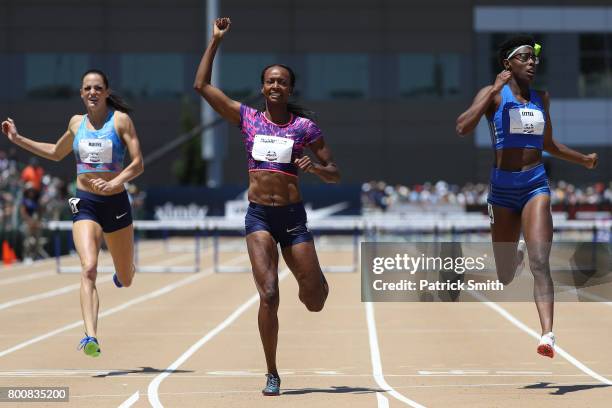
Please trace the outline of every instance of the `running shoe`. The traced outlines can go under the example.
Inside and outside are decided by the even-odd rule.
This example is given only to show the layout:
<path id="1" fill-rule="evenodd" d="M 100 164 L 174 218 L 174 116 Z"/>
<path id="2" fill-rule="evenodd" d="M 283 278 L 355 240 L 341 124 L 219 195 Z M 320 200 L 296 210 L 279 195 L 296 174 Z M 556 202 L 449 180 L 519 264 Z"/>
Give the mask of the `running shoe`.
<path id="1" fill-rule="evenodd" d="M 85 334 L 85 337 L 81 340 L 77 350 L 83 350 L 86 355 L 93 357 L 98 357 L 101 352 L 100 347 L 98 341 L 95 337 L 91 337 Z"/>
<path id="2" fill-rule="evenodd" d="M 123 286 L 119 280 L 116 273 L 113 276 L 113 281 L 116 287 L 118 288 L 122 288 Z"/>
<path id="3" fill-rule="evenodd" d="M 555 337 L 552 331 L 548 333 L 543 335 L 542 334 L 537 350 L 538 354 L 546 357 L 553 358 L 554 356 Z"/>
<path id="4" fill-rule="evenodd" d="M 266 374 L 266 387 L 262 391 L 263 396 L 276 396 L 280 395 L 280 388 L 281 380 L 278 375 L 270 374 Z"/>

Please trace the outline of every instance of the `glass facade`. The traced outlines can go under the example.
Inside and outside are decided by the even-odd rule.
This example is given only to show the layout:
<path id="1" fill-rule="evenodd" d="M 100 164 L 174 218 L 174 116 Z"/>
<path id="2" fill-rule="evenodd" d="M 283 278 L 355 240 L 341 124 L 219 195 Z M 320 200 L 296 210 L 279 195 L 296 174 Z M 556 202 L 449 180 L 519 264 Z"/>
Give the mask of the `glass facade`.
<path id="1" fill-rule="evenodd" d="M 122 54 L 120 64 L 121 76 L 120 90 L 126 97 L 134 99 L 143 98 L 178 98 L 186 91 L 184 81 L 184 62 L 183 55 L 169 53 L 163 54 L 139 53 L 137 54 Z"/>
<path id="2" fill-rule="evenodd" d="M 399 56 L 399 87 L 400 97 L 405 98 L 410 98 L 427 96 L 432 97 L 446 97 L 460 94 L 461 58 L 460 54 L 403 54 Z"/>
<path id="3" fill-rule="evenodd" d="M 25 55 L 24 61 L 25 65 L 25 93 L 28 98 L 45 99 L 49 98 L 54 99 L 67 99 L 79 94 L 80 80 L 81 76 L 89 67 L 89 58 L 88 54 L 70 53 L 33 53 Z"/>
<path id="4" fill-rule="evenodd" d="M 370 75 L 369 64 L 369 59 L 367 54 L 311 54 L 307 56 L 308 82 L 308 86 L 305 93 L 307 99 L 316 100 L 339 99 L 367 99 L 369 95 L 369 79 Z"/>

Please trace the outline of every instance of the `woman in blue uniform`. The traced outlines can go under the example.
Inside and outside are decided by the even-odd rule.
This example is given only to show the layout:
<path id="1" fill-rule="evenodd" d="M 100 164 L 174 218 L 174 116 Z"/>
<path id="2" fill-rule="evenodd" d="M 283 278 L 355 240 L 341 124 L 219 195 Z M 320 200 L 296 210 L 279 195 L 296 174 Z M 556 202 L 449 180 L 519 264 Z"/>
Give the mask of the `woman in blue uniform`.
<path id="1" fill-rule="evenodd" d="M 80 297 L 82 314 L 85 325 L 85 336 L 78 347 L 83 349 L 86 355 L 96 357 L 101 353 L 97 337 L 97 323 L 99 303 L 96 283 L 98 257 L 103 237 L 111 254 L 116 272 L 112 279 L 117 287 L 130 286 L 135 272 L 133 261 L 133 231 L 131 210 L 124 184 L 143 173 L 143 161 L 138 138 L 133 124 L 128 114 L 130 109 L 121 98 L 111 92 L 106 74 L 98 70 L 89 70 L 83 75 L 80 95 L 87 111 L 85 115 L 74 115 L 70 120 L 67 130 L 56 143 L 38 142 L 20 135 L 13 120 L 9 118 L 2 123 L 2 131 L 10 141 L 38 156 L 57 161 L 64 159 L 73 150 L 77 164 L 77 195 L 69 200 L 73 218 L 73 238 L 82 266 Z M 124 167 L 123 162 L 126 149 L 129 153 L 131 160 L 128 166 Z"/>
<path id="2" fill-rule="evenodd" d="M 492 142 L 495 153 L 495 164 L 491 171 L 488 204 L 497 273 L 501 282 L 507 284 L 512 281 L 517 270 L 522 268 L 525 249 L 527 249 L 530 268 L 534 276 L 534 296 L 542 330 L 542 336 L 537 349 L 538 354 L 553 358 L 555 339 L 552 331 L 553 323 L 554 295 L 549 263 L 549 259 L 553 230 L 548 181 L 542 161 L 542 149 L 558 158 L 578 164 L 592 170 L 597 164 L 597 154 L 583 155 L 554 140 L 549 112 L 550 98 L 549 93 L 530 89 L 535 76 L 541 48 L 530 36 L 516 36 L 503 43 L 498 50 L 498 60 L 503 69 L 493 84 L 480 89 L 468 110 L 461 114 L 457 120 L 457 134 L 463 136 L 473 131 L 484 114 L 487 118 L 491 131 Z M 525 241 L 517 245 L 522 230 Z"/>

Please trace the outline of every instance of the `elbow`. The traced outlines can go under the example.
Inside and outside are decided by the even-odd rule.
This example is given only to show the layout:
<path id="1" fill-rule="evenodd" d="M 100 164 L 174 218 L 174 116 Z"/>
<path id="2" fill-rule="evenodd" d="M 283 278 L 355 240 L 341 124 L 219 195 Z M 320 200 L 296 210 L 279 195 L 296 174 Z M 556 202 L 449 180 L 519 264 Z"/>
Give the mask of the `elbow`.
<path id="1" fill-rule="evenodd" d="M 195 83 L 193 84 L 193 88 L 198 94 L 202 95 L 203 91 L 203 86 L 197 83 Z"/>
<path id="2" fill-rule="evenodd" d="M 137 175 L 140 175 L 144 173 L 144 163 L 142 160 L 138 163 L 137 170 Z"/>
<path id="3" fill-rule="evenodd" d="M 202 83 L 195 81 L 193 85 L 193 89 L 199 94 L 202 96 L 204 96 L 206 87 L 210 84 Z"/>
<path id="4" fill-rule="evenodd" d="M 340 182 L 341 177 L 339 172 L 337 172 L 332 175 L 325 181 L 329 184 L 336 184 Z"/>

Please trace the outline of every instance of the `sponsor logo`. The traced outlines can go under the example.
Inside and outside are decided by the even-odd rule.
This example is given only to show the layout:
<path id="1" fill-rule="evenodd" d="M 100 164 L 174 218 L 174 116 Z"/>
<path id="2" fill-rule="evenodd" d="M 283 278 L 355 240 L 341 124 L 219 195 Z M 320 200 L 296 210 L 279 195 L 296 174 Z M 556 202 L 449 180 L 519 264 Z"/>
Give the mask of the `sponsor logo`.
<path id="1" fill-rule="evenodd" d="M 265 156 L 266 160 L 271 161 L 273 161 L 277 160 L 278 156 L 276 152 L 272 151 L 268 151 Z"/>
<path id="2" fill-rule="evenodd" d="M 71 211 L 73 214 L 77 214 L 79 211 L 77 207 L 78 204 L 80 200 L 79 198 L 71 198 L 68 200 Z"/>
<path id="3" fill-rule="evenodd" d="M 530 111 L 521 111 L 521 115 L 523 116 L 527 116 L 534 117 L 534 112 Z"/>
<path id="4" fill-rule="evenodd" d="M 529 123 L 528 124 L 524 124 L 523 131 L 524 133 L 529 134 L 533 134 L 535 131 L 535 127 L 533 124 Z"/>
<path id="5" fill-rule="evenodd" d="M 116 218 L 117 220 L 125 216 L 126 214 L 127 216 L 127 212 L 124 213 L 120 215 L 117 215 Z"/>

